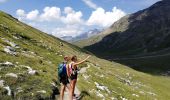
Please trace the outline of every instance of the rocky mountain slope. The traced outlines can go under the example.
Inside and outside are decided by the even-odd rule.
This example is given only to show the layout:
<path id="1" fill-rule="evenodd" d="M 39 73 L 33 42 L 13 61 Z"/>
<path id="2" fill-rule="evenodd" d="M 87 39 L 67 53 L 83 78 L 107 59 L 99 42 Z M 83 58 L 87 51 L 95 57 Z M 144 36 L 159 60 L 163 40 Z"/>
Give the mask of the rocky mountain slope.
<path id="1" fill-rule="evenodd" d="M 57 66 L 62 60 L 64 55 L 77 55 L 79 59 L 85 58 L 87 56 L 86 51 L 52 36 L 46 34 L 25 24 L 20 22 L 16 19 L 9 15 L 3 12 L 0 12 L 0 99 L 3 100 L 53 100 L 59 94 L 59 90 L 60 86 L 57 77 Z M 96 99 L 101 100 L 129 100 L 133 99 L 144 100 L 168 100 L 170 97 L 170 88 L 169 86 L 170 80 L 168 76 L 170 72 L 161 73 L 167 77 L 152 75 L 134 70 L 126 66 L 113 62 L 108 61 L 92 56 L 88 61 L 80 66 L 80 69 L 77 86 L 81 93 L 81 100 L 92 100 Z"/>
<path id="2" fill-rule="evenodd" d="M 91 49 L 96 48 L 97 45 L 104 49 L 103 50 L 103 51 L 108 49 L 117 53 L 127 51 L 133 51 L 132 55 L 134 51 L 137 51 L 133 54 L 138 54 L 159 51 L 164 49 L 169 48 L 169 34 L 170 28 L 169 30 L 170 23 L 169 25 L 170 19 L 170 11 L 169 13 L 170 5 L 170 1 L 168 0 L 165 0 L 158 2 L 152 6 L 146 9 L 142 10 L 138 12 L 124 17 L 115 23 L 110 27 L 106 30 L 102 32 L 102 35 L 98 35 L 95 39 L 98 38 L 94 44 L 95 45 L 89 46 L 89 50 L 91 47 Z M 100 41 L 98 40 L 103 39 Z"/>
<path id="3" fill-rule="evenodd" d="M 170 65 L 167 61 L 167 58 L 169 58 L 170 48 L 170 11 L 169 13 L 170 7 L 170 1 L 168 0 L 163 0 L 156 3 L 150 7 L 146 9 L 137 12 L 133 14 L 128 15 L 122 18 L 106 30 L 102 32 L 102 34 L 91 38 L 86 40 L 81 41 L 76 44 L 80 45 L 84 45 L 85 47 L 84 48 L 90 51 L 98 56 L 102 58 L 110 59 L 111 60 L 116 59 L 116 61 L 121 59 L 122 60 L 121 58 L 133 58 L 133 60 L 131 59 L 123 59 L 123 62 L 127 62 L 126 63 L 130 62 L 130 66 L 131 65 L 135 66 L 137 64 L 141 66 L 149 66 L 153 67 L 158 66 L 158 67 L 164 65 L 164 67 L 162 68 L 170 69 L 168 66 Z M 135 64 L 132 62 L 136 61 L 136 63 Z M 154 65 L 154 62 L 158 62 L 156 63 Z M 149 56 L 149 58 L 146 57 Z M 145 63 L 140 63 L 143 62 Z"/>

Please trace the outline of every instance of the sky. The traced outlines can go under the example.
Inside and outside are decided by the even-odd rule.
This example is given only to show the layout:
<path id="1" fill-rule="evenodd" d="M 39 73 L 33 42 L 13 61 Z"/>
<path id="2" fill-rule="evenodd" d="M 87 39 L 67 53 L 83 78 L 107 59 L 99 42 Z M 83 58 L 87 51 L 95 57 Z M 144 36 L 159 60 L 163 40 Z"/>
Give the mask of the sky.
<path id="1" fill-rule="evenodd" d="M 70 36 L 74 37 L 94 28 L 100 29 L 104 29 L 108 27 L 125 15 L 130 14 L 135 12 L 146 8 L 150 6 L 156 2 L 161 0 L 0 0 L 0 10 L 10 14 L 15 17 L 19 19 L 19 20 L 32 26 L 39 29 L 40 30 L 49 34 L 51 34 L 57 37 Z"/>

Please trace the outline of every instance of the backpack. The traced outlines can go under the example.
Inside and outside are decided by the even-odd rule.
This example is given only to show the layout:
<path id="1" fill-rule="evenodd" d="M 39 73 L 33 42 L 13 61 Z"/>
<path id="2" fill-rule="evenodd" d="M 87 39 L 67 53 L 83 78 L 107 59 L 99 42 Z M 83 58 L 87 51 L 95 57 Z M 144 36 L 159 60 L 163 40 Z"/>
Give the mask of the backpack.
<path id="1" fill-rule="evenodd" d="M 66 63 L 62 62 L 64 63 L 59 64 L 58 67 L 58 76 L 59 80 L 64 77 L 67 76 L 66 67 Z"/>

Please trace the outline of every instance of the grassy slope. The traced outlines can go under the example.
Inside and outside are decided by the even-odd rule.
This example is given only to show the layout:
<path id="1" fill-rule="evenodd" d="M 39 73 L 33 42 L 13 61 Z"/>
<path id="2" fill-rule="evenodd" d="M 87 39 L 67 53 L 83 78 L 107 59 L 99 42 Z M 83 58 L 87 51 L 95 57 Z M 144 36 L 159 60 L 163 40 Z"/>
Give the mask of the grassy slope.
<path id="1" fill-rule="evenodd" d="M 50 97 L 52 93 L 51 84 L 53 80 L 57 80 L 56 74 L 57 70 L 57 64 L 61 62 L 63 58 L 61 55 L 67 55 L 80 54 L 81 50 L 75 46 L 72 46 L 72 45 L 58 39 L 54 37 L 50 36 L 20 22 L 8 15 L 2 12 L 0 12 L 0 36 L 15 43 L 19 45 L 21 47 L 18 49 L 16 49 L 18 53 L 17 56 L 13 56 L 4 52 L 4 50 L 3 52 L 4 46 L 8 46 L 10 44 L 3 42 L 1 38 L 0 41 L 0 62 L 2 63 L 7 61 L 11 62 L 17 66 L 16 68 L 2 68 L 0 72 L 1 79 L 5 80 L 5 83 L 11 87 L 12 91 L 16 91 L 17 86 L 18 87 L 22 87 L 24 93 L 20 93 L 16 95 L 16 97 L 29 98 L 38 97 L 38 95 L 37 91 L 42 90 L 46 90 L 47 92 L 48 93 L 41 98 L 48 98 Z M 39 74 L 40 75 L 31 76 L 26 74 L 27 69 L 25 68 L 20 67 L 20 65 L 30 66 L 33 69 L 37 70 Z M 19 78 L 12 81 L 11 81 L 10 77 L 9 79 L 4 76 L 8 73 L 17 73 Z M 12 36 L 17 36 L 24 37 L 20 39 L 16 39 Z M 34 55 L 26 51 L 34 52 L 36 54 Z M 28 53 L 26 56 L 23 52 L 22 54 L 23 50 L 24 51 Z M 62 42 L 64 46 L 60 46 L 60 42 Z M 18 74 L 21 73 L 21 75 Z M 29 90 L 30 92 L 27 91 Z"/>
<path id="2" fill-rule="evenodd" d="M 158 76 L 150 75 L 145 73 L 139 72 L 125 66 L 115 63 L 113 63 L 106 61 L 93 57 L 92 56 L 91 60 L 93 64 L 90 64 L 91 67 L 89 69 L 88 68 L 86 73 L 80 75 L 80 78 L 78 82 L 79 87 L 86 95 L 86 92 L 91 93 L 90 96 L 85 96 L 85 100 L 88 100 L 92 98 L 98 98 L 95 93 L 88 92 L 93 89 L 97 90 L 100 90 L 100 93 L 104 94 L 107 100 L 110 100 L 112 96 L 113 97 L 116 97 L 121 100 L 121 96 L 131 100 L 152 100 L 156 99 L 161 100 L 168 100 L 169 96 L 170 98 L 169 91 L 169 87 L 168 85 L 170 81 L 169 77 Z M 97 82 L 105 86 L 107 86 L 110 91 L 113 91 L 109 94 L 107 91 L 103 91 L 99 89 L 97 89 L 95 85 L 94 86 L 94 82 Z M 129 86 L 125 81 L 129 80 L 131 84 Z M 89 78 L 86 80 L 83 75 L 88 76 L 89 74 Z M 138 97 L 136 97 L 131 94 L 136 94 L 140 96 Z M 148 92 L 151 92 L 156 94 L 157 95 L 153 95 Z M 143 94 L 139 92 L 144 91 L 145 93 Z M 98 67 L 94 67 L 94 65 L 98 65 Z M 104 77 L 101 76 L 104 75 Z"/>
<path id="3" fill-rule="evenodd" d="M 7 15 L 1 12 L 0 13 L 0 24 L 7 26 L 7 28 L 0 26 L 0 36 L 9 40 L 19 45 L 21 47 L 16 51 L 19 52 L 17 56 L 13 56 L 5 53 L 3 50 L 4 46 L 9 45 L 0 39 L 0 62 L 10 61 L 16 65 L 16 67 L 2 68 L 0 72 L 1 79 L 5 80 L 6 85 L 9 85 L 13 92 L 17 91 L 17 87 L 21 87 L 23 91 L 15 95 L 15 98 L 32 99 L 39 99 L 37 98 L 49 99 L 52 93 L 51 84 L 53 80 L 57 80 L 56 71 L 56 65 L 62 61 L 62 57 L 59 55 L 72 55 L 74 54 L 79 56 L 80 59 L 86 57 L 82 50 L 74 46 L 69 44 L 62 41 L 65 46 L 60 46 L 60 40 L 54 37 L 50 36 L 22 23 L 21 23 Z M 144 100 L 149 99 L 151 100 L 156 98 L 159 100 L 167 100 L 170 98 L 169 91 L 170 89 L 169 84 L 170 80 L 169 77 L 155 76 L 139 72 L 122 65 L 97 58 L 93 56 L 88 62 L 83 65 L 83 67 L 90 66 L 87 72 L 79 75 L 78 86 L 84 95 L 82 99 L 84 100 L 103 99 L 96 95 L 97 91 L 104 95 L 105 99 L 110 100 L 110 97 L 115 97 L 119 99 L 122 97 L 120 96 L 130 99 L 137 99 Z M 26 74 L 27 70 L 19 65 L 24 65 L 29 66 L 38 71 L 39 75 L 33 75 L 33 76 Z M 110 94 L 105 91 L 96 88 L 94 82 L 97 82 L 103 85 L 108 87 L 111 92 Z M 3 88 L 0 88 L 0 98 L 7 99 L 11 99 L 11 96 L 6 96 Z M 7 77 L 5 77 L 5 74 L 10 72 L 18 74 L 18 79 Z M 35 55 L 29 53 L 29 56 L 22 53 L 20 53 L 25 50 L 35 52 Z M 15 34 L 26 38 L 16 39 L 12 38 Z M 48 92 L 44 94 L 37 93 L 39 90 L 44 90 Z M 126 84 L 126 79 L 133 83 L 130 86 Z M 84 75 L 88 76 L 89 74 L 89 79 L 85 80 Z M 133 93 L 138 94 L 139 97 L 132 96 Z M 155 96 L 148 93 L 150 91 L 156 94 Z M 144 91 L 146 94 L 140 94 L 139 91 Z M 144 85 L 136 84 L 140 82 Z M 99 76 L 103 74 L 104 78 Z M 56 86 L 59 88 L 59 85 Z M 136 87 L 136 89 L 132 88 Z"/>

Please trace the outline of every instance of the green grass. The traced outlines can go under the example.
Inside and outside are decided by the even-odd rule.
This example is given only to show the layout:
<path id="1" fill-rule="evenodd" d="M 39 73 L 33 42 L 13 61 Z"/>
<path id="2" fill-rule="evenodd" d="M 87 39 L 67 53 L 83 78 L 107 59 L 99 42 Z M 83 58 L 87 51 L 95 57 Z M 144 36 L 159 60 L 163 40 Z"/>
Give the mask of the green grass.
<path id="1" fill-rule="evenodd" d="M 57 76 L 57 66 L 63 59 L 63 55 L 77 55 L 80 60 L 86 57 L 88 52 L 75 46 L 65 42 L 59 39 L 44 33 L 25 24 L 20 22 L 8 15 L 0 11 L 0 36 L 13 42 L 19 45 L 20 48 L 16 49 L 18 53 L 17 56 L 9 55 L 11 54 L 6 54 L 3 50 L 5 46 L 9 46 L 11 45 L 5 42 L 0 39 L 0 64 L 7 61 L 11 62 L 17 66 L 13 67 L 5 68 L 0 66 L 1 69 L 0 74 L 0 80 L 5 80 L 5 86 L 9 85 L 12 91 L 16 95 L 6 96 L 7 92 L 4 88 L 0 87 L 0 99 L 6 100 L 10 100 L 13 98 L 17 99 L 32 100 L 42 99 L 46 100 L 51 99 L 54 87 L 50 86 L 52 82 L 56 82 L 57 90 L 61 87 L 58 83 Z M 152 75 L 145 73 L 139 72 L 132 69 L 127 66 L 122 65 L 102 59 L 100 59 L 92 55 L 92 57 L 85 63 L 79 66 L 80 68 L 90 66 L 87 72 L 79 75 L 78 83 L 78 87 L 81 91 L 83 96 L 82 100 L 88 100 L 101 99 L 100 97 L 96 96 L 95 91 L 98 91 L 96 87 L 94 83 L 95 82 L 108 87 L 111 92 L 110 94 L 106 91 L 100 90 L 99 92 L 103 94 L 106 100 L 110 100 L 112 96 L 119 99 L 122 97 L 120 96 L 127 98 L 131 100 L 151 100 L 156 98 L 159 100 L 168 100 L 170 97 L 169 92 L 170 89 L 169 84 L 170 80 L 169 77 L 157 76 Z M 133 90 L 133 86 L 126 85 L 123 80 L 121 80 L 115 75 L 118 75 L 123 78 L 128 78 L 126 73 L 129 73 L 132 78 L 130 81 L 135 82 L 140 82 L 148 87 L 142 86 L 135 90 Z M 26 68 L 25 68 L 20 65 L 30 66 L 33 70 L 37 70 L 38 74 L 36 75 L 29 75 Z M 144 95 L 139 94 L 140 90 L 153 92 L 157 94 L 156 96 L 152 96 L 148 94 Z M 14 73 L 18 75 L 18 79 L 4 76 L 8 73 Z M 90 75 L 89 79 L 87 80 L 84 79 L 83 75 Z M 41 90 L 45 90 L 46 92 L 45 94 L 36 92 Z M 15 93 L 18 91 L 17 88 L 21 88 L 23 92 Z M 132 96 L 133 93 L 138 94 L 139 98 Z M 15 39 L 13 36 L 21 37 L 21 39 Z M 64 46 L 60 46 L 60 42 L 62 42 Z M 105 77 L 98 77 L 103 74 Z M 21 53 L 25 50 L 26 54 Z M 33 54 L 29 52 L 35 52 Z M 91 89 L 94 92 L 90 92 Z"/>
<path id="2" fill-rule="evenodd" d="M 150 75 L 145 73 L 139 72 L 125 66 L 119 64 L 113 63 L 115 64 L 105 61 L 95 58 L 92 59 L 97 59 L 100 66 L 100 69 L 97 68 L 90 64 L 91 66 L 87 71 L 87 72 L 83 74 L 87 75 L 91 75 L 92 76 L 88 79 L 89 83 L 84 78 L 82 74 L 79 75 L 79 79 L 78 84 L 79 88 L 83 91 L 85 91 L 90 95 L 85 95 L 84 100 L 90 100 L 94 98 L 98 98 L 95 93 L 90 93 L 89 91 L 92 89 L 98 90 L 95 85 L 94 82 L 97 82 L 103 85 L 108 87 L 111 92 L 112 90 L 111 94 L 109 94 L 105 91 L 101 91 L 102 94 L 106 94 L 104 95 L 106 99 L 106 100 L 110 100 L 110 97 L 115 97 L 119 99 L 120 99 L 120 96 L 122 96 L 129 99 L 136 100 L 151 100 L 155 99 L 162 100 L 168 100 L 169 96 L 170 98 L 169 91 L 168 82 L 170 82 L 170 78 L 168 77 L 158 76 Z M 128 79 L 127 73 L 129 73 L 131 78 L 133 79 L 129 79 L 133 84 L 129 86 L 130 85 L 127 85 L 123 82 L 118 79 L 115 75 L 119 75 L 120 77 Z M 149 93 L 141 94 L 139 93 L 140 91 L 151 92 L 155 93 L 157 95 L 153 96 Z M 134 84 L 139 82 L 145 86 L 136 85 Z M 138 97 L 132 96 L 132 94 L 136 94 L 140 96 Z M 101 75 L 102 75 L 103 73 L 104 77 L 100 77 L 98 75 Z M 136 89 L 133 88 L 136 86 L 140 87 Z M 118 93 L 116 93 L 112 91 L 116 91 Z M 99 74 L 96 76 L 96 73 Z M 108 62 L 107 63 L 107 64 L 104 63 Z"/>

